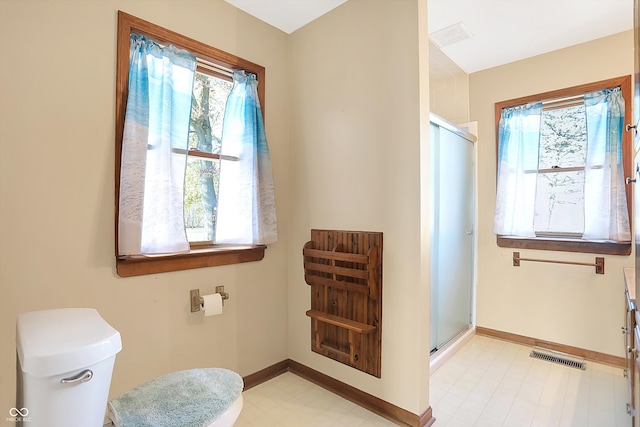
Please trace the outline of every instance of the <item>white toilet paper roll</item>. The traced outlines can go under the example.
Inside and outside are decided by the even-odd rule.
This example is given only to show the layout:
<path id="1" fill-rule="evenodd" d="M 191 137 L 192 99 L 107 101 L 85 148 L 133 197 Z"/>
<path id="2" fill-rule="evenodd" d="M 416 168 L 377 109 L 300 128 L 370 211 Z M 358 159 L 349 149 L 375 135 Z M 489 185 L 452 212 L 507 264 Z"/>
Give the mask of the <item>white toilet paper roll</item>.
<path id="1" fill-rule="evenodd" d="M 205 295 L 203 297 L 203 304 L 204 316 L 210 316 L 222 314 L 222 296 L 218 293 L 213 294 Z"/>

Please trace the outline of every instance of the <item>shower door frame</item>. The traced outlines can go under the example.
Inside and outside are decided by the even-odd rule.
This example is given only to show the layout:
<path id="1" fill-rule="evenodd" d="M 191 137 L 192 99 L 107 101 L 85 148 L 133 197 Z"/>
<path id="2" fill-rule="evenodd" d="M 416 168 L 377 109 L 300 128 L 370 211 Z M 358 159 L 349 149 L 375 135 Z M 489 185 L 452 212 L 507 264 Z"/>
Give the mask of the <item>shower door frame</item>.
<path id="1" fill-rule="evenodd" d="M 472 217 L 471 222 L 471 261 L 470 293 L 469 320 L 468 327 L 462 330 L 444 343 L 436 342 L 436 347 L 434 351 L 430 341 L 430 348 L 432 357 L 436 355 L 474 328 L 476 320 L 476 289 L 477 267 L 477 251 L 478 247 L 477 238 L 477 218 L 478 214 L 477 205 L 477 137 L 473 134 L 477 134 L 477 122 L 473 122 L 461 125 L 454 125 L 436 114 L 430 113 L 430 126 L 435 125 L 460 137 L 472 143 L 471 160 L 472 171 L 471 173 L 472 185 L 471 192 L 472 200 L 470 213 Z M 430 334 L 433 328 L 430 325 Z M 432 145 L 436 141 L 431 141 Z M 434 212 L 432 208 L 432 216 Z M 461 126 L 467 129 L 462 129 Z"/>

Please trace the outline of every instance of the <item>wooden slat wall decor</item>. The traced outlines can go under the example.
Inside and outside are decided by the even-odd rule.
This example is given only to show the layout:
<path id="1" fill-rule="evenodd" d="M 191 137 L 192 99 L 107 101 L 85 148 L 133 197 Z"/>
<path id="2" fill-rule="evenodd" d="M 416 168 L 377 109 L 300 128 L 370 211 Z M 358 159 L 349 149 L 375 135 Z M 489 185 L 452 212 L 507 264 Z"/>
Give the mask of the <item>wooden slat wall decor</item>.
<path id="1" fill-rule="evenodd" d="M 311 309 L 306 313 L 311 319 L 311 350 L 380 378 L 381 374 L 382 263 L 382 233 L 376 232 L 325 230 L 313 229 L 311 233 L 311 240 L 304 245 L 303 251 L 305 280 L 311 287 Z"/>

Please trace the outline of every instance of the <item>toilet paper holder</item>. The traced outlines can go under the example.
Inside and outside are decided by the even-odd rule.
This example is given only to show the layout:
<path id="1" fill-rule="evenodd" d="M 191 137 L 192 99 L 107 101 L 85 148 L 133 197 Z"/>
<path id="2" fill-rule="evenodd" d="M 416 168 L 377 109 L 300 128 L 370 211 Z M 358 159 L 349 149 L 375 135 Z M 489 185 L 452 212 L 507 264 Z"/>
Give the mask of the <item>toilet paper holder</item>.
<path id="1" fill-rule="evenodd" d="M 202 310 L 202 306 L 205 300 L 200 296 L 200 289 L 194 289 L 190 290 L 191 312 L 197 312 Z M 229 299 L 229 294 L 224 291 L 224 286 L 216 286 L 215 293 L 219 293 L 221 296 L 223 305 L 224 305 L 224 301 Z"/>

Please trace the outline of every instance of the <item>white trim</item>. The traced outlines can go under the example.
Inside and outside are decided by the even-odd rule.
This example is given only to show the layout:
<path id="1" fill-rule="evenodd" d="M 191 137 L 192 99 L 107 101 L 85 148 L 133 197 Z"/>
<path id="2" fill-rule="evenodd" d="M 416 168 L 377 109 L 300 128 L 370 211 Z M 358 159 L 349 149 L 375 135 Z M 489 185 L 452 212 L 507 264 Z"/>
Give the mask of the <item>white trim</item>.
<path id="1" fill-rule="evenodd" d="M 475 335 L 475 325 L 471 325 L 469 328 L 462 332 L 440 349 L 431 357 L 430 364 L 430 375 L 436 372 L 439 367 L 440 367 L 450 358 L 467 342 Z"/>

